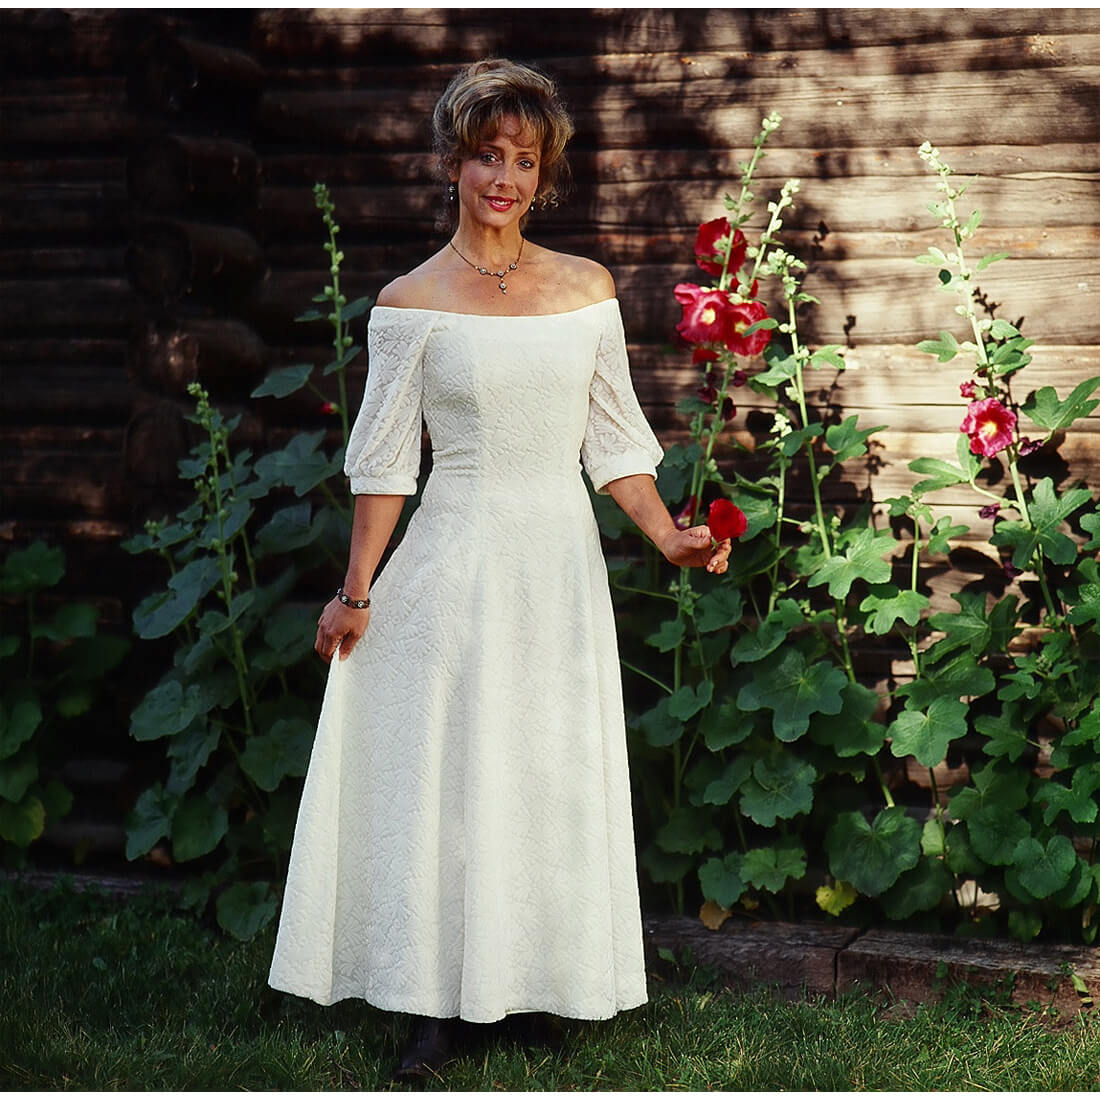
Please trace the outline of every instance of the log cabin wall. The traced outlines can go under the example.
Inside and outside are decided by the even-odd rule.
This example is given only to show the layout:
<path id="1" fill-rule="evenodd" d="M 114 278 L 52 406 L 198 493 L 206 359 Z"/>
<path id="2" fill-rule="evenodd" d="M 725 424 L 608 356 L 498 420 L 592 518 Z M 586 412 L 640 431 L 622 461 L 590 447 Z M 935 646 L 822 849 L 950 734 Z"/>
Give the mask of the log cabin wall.
<path id="1" fill-rule="evenodd" d="M 848 371 L 820 378 L 819 404 L 888 427 L 859 482 L 829 487 L 838 499 L 888 498 L 912 484 L 907 462 L 918 455 L 952 458 L 963 409 L 961 360 L 941 367 L 913 346 L 944 328 L 965 336 L 952 299 L 934 291 L 935 272 L 911 261 L 943 235 L 927 208 L 936 183 L 915 152 L 929 138 L 959 173 L 979 176 L 969 195 L 986 216 L 974 252 L 1009 251 L 981 282 L 998 313 L 1038 342 L 1025 384 L 1060 389 L 1099 373 L 1100 12 L 1093 10 L 983 10 L 361 9 L 170 13 L 51 9 L 0 12 L 2 239 L 0 245 L 0 361 L 3 367 L 3 541 L 14 545 L 42 535 L 65 546 L 71 565 L 65 595 L 94 598 L 120 630 L 156 575 L 156 564 L 124 555 L 117 543 L 147 516 L 175 506 L 175 461 L 188 447 L 181 386 L 199 376 L 221 402 L 247 409 L 249 440 L 259 445 L 326 422 L 313 398 L 245 400 L 251 381 L 267 367 L 327 356 L 325 332 L 292 323 L 326 279 L 321 229 L 310 190 L 317 179 L 330 183 L 342 227 L 347 295 L 370 294 L 444 244 L 433 223 L 443 195 L 427 152 L 430 107 L 459 64 L 494 54 L 536 63 L 557 78 L 578 124 L 571 157 L 578 186 L 570 203 L 533 220 L 528 233 L 542 243 L 602 260 L 617 277 L 638 391 L 664 443 L 683 438 L 685 425 L 672 406 L 698 384 L 689 356 L 676 345 L 674 283 L 697 278 L 690 250 L 697 224 L 721 213 L 764 114 L 783 115 L 755 189 L 762 205 L 793 175 L 803 183 L 784 237 L 810 266 L 804 288 L 821 300 L 802 320 L 810 341 L 846 345 Z M 1095 478 L 1100 461 L 1100 417 L 1062 443 L 1060 478 Z M 980 538 L 988 533 L 968 492 L 944 491 L 938 499 Z M 941 579 L 945 591 L 989 571 L 989 564 L 959 557 Z M 744 389 L 734 431 L 748 445 L 754 440 L 753 397 Z"/>

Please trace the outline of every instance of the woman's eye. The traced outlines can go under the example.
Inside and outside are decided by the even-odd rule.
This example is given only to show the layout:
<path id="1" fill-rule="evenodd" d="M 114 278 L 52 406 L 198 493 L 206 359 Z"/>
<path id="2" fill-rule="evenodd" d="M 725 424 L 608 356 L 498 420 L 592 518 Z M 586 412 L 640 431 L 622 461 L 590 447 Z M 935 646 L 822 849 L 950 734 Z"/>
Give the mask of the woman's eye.
<path id="1" fill-rule="evenodd" d="M 480 156 L 481 162 L 486 164 L 491 163 L 496 159 L 493 153 L 487 152 L 483 152 Z"/>

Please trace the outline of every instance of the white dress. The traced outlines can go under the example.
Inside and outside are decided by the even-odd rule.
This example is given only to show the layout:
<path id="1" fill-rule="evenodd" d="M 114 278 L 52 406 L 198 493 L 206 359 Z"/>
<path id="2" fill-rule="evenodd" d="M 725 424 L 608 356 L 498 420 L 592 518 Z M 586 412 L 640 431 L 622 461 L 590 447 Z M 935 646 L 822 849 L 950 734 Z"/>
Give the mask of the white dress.
<path id="1" fill-rule="evenodd" d="M 412 494 L 416 487 L 423 415 L 431 438 L 434 465 L 400 546 L 373 583 L 370 627 L 347 661 L 333 660 L 298 818 L 269 984 L 325 1005 L 353 996 L 387 1010 L 489 1023 L 513 1012 L 538 1011 L 601 1020 L 647 1001 L 619 666 L 607 575 L 580 461 L 599 491 L 613 478 L 654 471 L 662 453 L 632 390 L 618 302 L 612 299 L 554 316 L 504 317 L 375 306 L 368 325 L 369 373 L 363 404 L 350 439 L 345 467 L 354 493 Z"/>

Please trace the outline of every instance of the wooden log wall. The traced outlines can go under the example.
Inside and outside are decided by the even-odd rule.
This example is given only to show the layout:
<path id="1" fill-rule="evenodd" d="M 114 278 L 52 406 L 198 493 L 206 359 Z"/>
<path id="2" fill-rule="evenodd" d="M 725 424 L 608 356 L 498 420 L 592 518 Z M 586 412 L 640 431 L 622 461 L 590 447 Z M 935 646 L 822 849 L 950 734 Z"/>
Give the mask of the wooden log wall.
<path id="1" fill-rule="evenodd" d="M 156 563 L 129 558 L 117 545 L 148 513 L 172 507 L 176 458 L 189 444 L 182 415 L 186 382 L 199 377 L 223 401 L 249 408 L 249 435 L 257 445 L 324 422 L 313 398 L 243 400 L 262 370 L 309 356 L 326 362 L 325 331 L 292 323 L 326 279 L 312 183 L 328 181 L 338 207 L 348 297 L 370 294 L 444 244 L 433 223 L 443 196 L 428 150 L 430 106 L 460 64 L 491 55 L 535 62 L 557 78 L 578 124 L 572 159 L 578 187 L 569 203 L 532 221 L 528 233 L 543 244 L 592 256 L 613 269 L 623 306 L 637 389 L 665 443 L 684 437 L 674 404 L 699 383 L 675 336 L 674 283 L 699 277 L 690 253 L 696 225 L 721 213 L 764 114 L 783 115 L 755 189 L 763 205 L 790 176 L 803 181 L 797 207 L 784 226 L 789 247 L 810 263 L 805 288 L 821 300 L 802 321 L 811 341 L 845 344 L 849 370 L 817 376 L 819 405 L 888 426 L 865 471 L 831 490 L 840 500 L 887 499 L 913 483 L 906 463 L 915 456 L 954 457 L 965 365 L 940 366 L 913 345 L 945 328 L 966 336 L 952 299 L 934 291 L 935 272 L 911 260 L 944 237 L 926 208 L 936 183 L 915 152 L 928 138 L 960 173 L 978 176 L 969 195 L 986 215 L 974 251 L 1012 254 L 982 276 L 982 290 L 1037 343 L 1025 385 L 1069 388 L 1100 371 L 1100 13 L 1094 9 L 534 9 L 268 9 L 208 12 L 40 9 L 0 11 L 0 363 L 3 374 L 0 540 L 13 545 L 41 535 L 64 545 L 72 565 L 66 595 L 96 598 L 120 629 L 156 574 Z M 1100 418 L 1094 417 L 1061 445 L 1061 477 L 1095 479 L 1100 466 Z M 940 505 L 984 536 L 970 493 L 945 490 Z M 744 389 L 734 431 L 751 445 L 755 399 Z"/>

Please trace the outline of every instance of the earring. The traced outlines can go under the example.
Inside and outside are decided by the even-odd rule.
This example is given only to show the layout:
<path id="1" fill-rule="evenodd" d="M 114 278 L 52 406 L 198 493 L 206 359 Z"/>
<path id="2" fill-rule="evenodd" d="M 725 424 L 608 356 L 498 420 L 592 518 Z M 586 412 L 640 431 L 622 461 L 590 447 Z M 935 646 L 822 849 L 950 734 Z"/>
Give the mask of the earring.
<path id="1" fill-rule="evenodd" d="M 455 183 L 450 183 L 447 188 L 447 197 L 449 202 L 455 202 L 457 198 L 457 187 Z"/>

